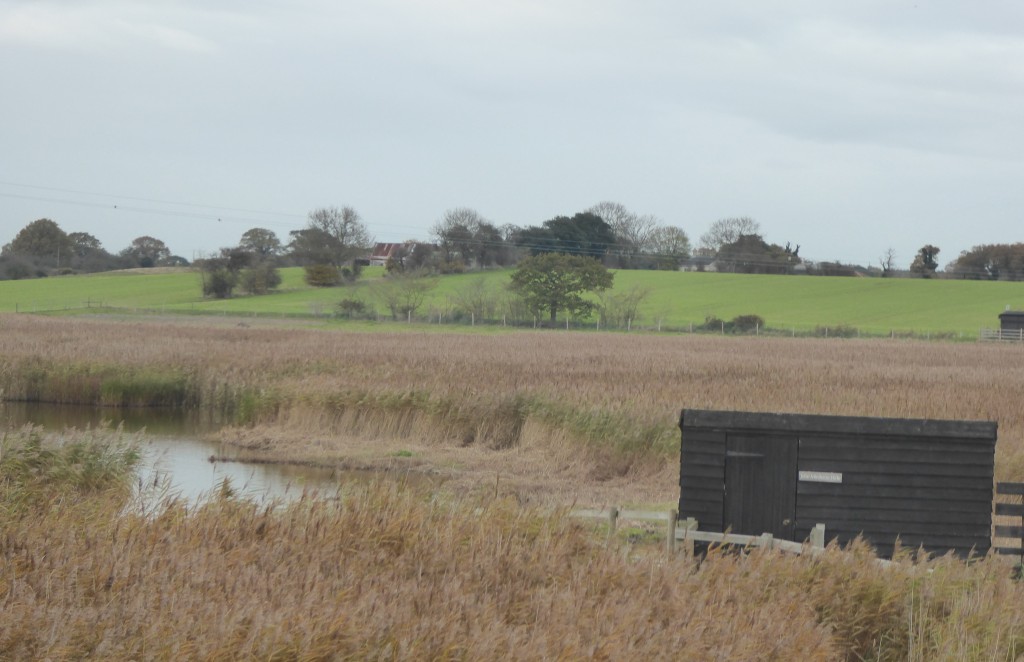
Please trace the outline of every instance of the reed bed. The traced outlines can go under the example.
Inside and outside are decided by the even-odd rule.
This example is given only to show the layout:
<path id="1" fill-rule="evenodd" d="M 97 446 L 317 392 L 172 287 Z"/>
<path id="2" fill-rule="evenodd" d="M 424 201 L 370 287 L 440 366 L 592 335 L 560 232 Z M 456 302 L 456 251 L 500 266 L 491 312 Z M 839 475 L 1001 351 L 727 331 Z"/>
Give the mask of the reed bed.
<path id="1" fill-rule="evenodd" d="M 677 449 L 677 416 L 682 407 L 827 414 L 992 420 L 999 421 L 998 478 L 1024 481 L 1024 351 L 1017 345 L 948 343 L 893 340 L 789 339 L 534 331 L 489 335 L 427 332 L 357 333 L 337 329 L 231 328 L 149 321 L 129 323 L 0 315 L 0 398 L 115 405 L 171 404 L 223 411 L 239 422 L 305 426 L 311 411 L 328 432 L 411 435 L 436 441 L 501 449 L 516 446 L 526 422 L 552 430 L 552 439 L 571 437 L 621 475 L 641 466 L 670 462 Z"/>
<path id="2" fill-rule="evenodd" d="M 603 543 L 601 536 L 561 513 L 529 508 L 503 498 L 444 496 L 399 482 L 363 484 L 328 500 L 312 494 L 292 504 L 260 504 L 230 497 L 226 489 L 197 506 L 169 500 L 141 511 L 122 488 L 131 482 L 129 447 L 118 462 L 94 462 L 109 468 L 103 490 L 60 468 L 83 463 L 81 452 L 34 439 L 30 430 L 4 437 L 0 505 L 26 487 L 37 494 L 17 517 L 0 517 L 0 659 L 220 660 L 447 659 L 506 659 L 1011 660 L 1021 654 L 1024 594 L 1003 565 L 988 559 L 969 565 L 951 558 L 910 562 L 883 570 L 863 545 L 804 559 L 762 550 L 744 554 L 712 552 L 703 561 Z"/>

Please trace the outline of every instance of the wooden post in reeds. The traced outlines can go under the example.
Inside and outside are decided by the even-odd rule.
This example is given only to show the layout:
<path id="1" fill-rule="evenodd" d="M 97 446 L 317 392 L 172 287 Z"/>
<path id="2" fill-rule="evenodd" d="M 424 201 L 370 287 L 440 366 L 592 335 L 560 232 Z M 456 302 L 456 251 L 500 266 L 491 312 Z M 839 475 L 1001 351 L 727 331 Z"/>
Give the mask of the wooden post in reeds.
<path id="1" fill-rule="evenodd" d="M 825 549 L 825 525 L 822 523 L 817 523 L 811 531 L 810 536 L 810 543 L 813 549 Z"/>
<path id="2" fill-rule="evenodd" d="M 692 557 L 694 554 L 694 539 L 690 534 L 697 531 L 698 527 L 698 523 L 696 519 L 691 517 L 687 517 L 684 523 L 683 535 L 684 549 L 688 556 Z"/>
<path id="3" fill-rule="evenodd" d="M 608 528 L 607 541 L 608 545 L 611 545 L 615 535 L 617 524 L 617 520 L 619 512 L 617 507 L 613 506 L 609 508 L 608 519 Z"/>
<path id="4" fill-rule="evenodd" d="M 674 508 L 668 512 L 669 515 L 667 527 L 666 548 L 667 553 L 670 558 L 674 555 L 676 548 L 676 526 L 678 513 Z"/>

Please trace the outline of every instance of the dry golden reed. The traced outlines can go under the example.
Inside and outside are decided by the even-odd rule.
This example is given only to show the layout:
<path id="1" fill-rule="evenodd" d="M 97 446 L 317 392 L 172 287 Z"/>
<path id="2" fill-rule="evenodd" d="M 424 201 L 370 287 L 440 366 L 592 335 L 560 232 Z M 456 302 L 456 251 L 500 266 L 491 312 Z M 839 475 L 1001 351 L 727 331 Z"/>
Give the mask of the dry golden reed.
<path id="1" fill-rule="evenodd" d="M 680 409 L 691 408 L 998 421 L 999 427 L 997 474 L 1000 479 L 1024 479 L 1024 347 L 1017 345 L 879 340 L 733 338 L 709 336 L 532 331 L 489 335 L 425 332 L 354 333 L 338 329 L 219 327 L 148 320 L 131 323 L 0 315 L 0 386 L 3 397 L 85 402 L 132 401 L 152 392 L 157 400 L 178 398 L 190 405 L 225 409 L 251 422 L 298 421 L 288 411 L 319 412 L 324 424 L 372 436 L 375 430 L 499 448 L 514 446 L 527 420 L 585 441 L 623 472 L 654 457 L 662 466 L 672 461 L 679 440 L 675 426 Z"/>
<path id="2" fill-rule="evenodd" d="M 0 659 L 219 660 L 451 659 L 918 660 L 1011 660 L 1020 655 L 1024 595 L 1003 564 L 990 559 L 969 565 L 950 557 L 882 568 L 863 546 L 829 551 L 817 558 L 788 556 L 764 550 L 745 554 L 712 552 L 702 561 L 612 545 L 564 514 L 525 509 L 511 499 L 447 497 L 394 481 L 357 485 L 330 499 L 312 495 L 290 504 L 263 504 L 222 496 L 198 505 L 170 500 L 144 511 L 132 507 L 121 490 L 92 488 L 66 477 L 35 486 L 50 499 L 17 516 L 0 518 Z M 71 456 L 56 450 L 32 470 L 4 467 L 0 503 L 7 503 L 11 486 L 33 471 L 64 464 Z M 15 432 L 3 440 L 8 456 L 31 441 Z"/>

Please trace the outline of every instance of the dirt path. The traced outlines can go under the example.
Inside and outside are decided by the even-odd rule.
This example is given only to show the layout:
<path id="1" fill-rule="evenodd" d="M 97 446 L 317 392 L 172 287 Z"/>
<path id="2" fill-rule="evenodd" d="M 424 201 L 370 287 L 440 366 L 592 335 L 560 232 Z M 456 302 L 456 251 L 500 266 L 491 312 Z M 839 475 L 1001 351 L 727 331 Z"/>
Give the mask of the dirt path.
<path id="1" fill-rule="evenodd" d="M 652 466 L 620 476 L 606 477 L 594 460 L 582 456 L 579 449 L 567 444 L 559 448 L 547 444 L 525 445 L 505 450 L 493 450 L 478 446 L 461 446 L 418 442 L 412 439 L 356 438 L 332 434 L 309 435 L 263 426 L 254 428 L 225 428 L 215 438 L 237 450 L 236 459 L 289 463 L 294 462 L 354 470 L 374 470 L 384 472 L 405 472 L 434 478 L 446 489 L 461 493 L 484 491 L 513 496 L 525 504 L 538 505 L 596 507 L 615 505 L 645 506 L 668 509 L 674 507 L 678 497 L 678 465 L 674 458 L 660 466 Z"/>

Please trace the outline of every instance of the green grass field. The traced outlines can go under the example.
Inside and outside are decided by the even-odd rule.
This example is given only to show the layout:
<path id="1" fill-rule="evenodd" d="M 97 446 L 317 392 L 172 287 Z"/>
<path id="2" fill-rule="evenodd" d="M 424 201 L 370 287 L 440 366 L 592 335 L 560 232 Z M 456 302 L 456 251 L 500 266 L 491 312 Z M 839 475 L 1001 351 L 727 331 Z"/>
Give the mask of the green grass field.
<path id="1" fill-rule="evenodd" d="M 1024 283 L 940 280 L 778 276 L 644 271 L 617 271 L 615 291 L 637 287 L 647 291 L 636 326 L 678 329 L 700 324 L 711 315 L 727 320 L 741 314 L 759 314 L 771 328 L 804 331 L 818 327 L 846 325 L 874 335 L 895 332 L 946 333 L 974 337 L 982 327 L 998 327 L 998 314 L 1007 307 L 1024 309 Z M 150 311 L 302 316 L 329 316 L 342 298 L 360 299 L 386 316 L 384 306 L 377 301 L 373 288 L 383 280 L 382 268 L 368 268 L 359 283 L 348 287 L 321 289 L 306 287 L 299 268 L 282 269 L 283 283 L 279 292 L 259 297 L 243 296 L 227 300 L 202 299 L 198 274 L 190 271 L 156 272 L 136 271 L 0 282 L 0 312 L 73 312 L 100 307 Z M 509 270 L 439 277 L 422 310 L 422 314 L 452 311 L 457 294 L 483 280 L 495 297 L 503 297 Z"/>

